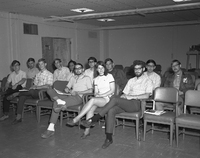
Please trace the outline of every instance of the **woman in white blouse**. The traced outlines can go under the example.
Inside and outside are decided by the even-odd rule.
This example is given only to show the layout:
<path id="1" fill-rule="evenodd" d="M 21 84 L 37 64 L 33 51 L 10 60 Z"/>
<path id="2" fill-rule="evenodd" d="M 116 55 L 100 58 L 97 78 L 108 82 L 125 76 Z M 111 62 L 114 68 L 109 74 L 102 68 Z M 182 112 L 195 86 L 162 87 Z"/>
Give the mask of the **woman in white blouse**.
<path id="1" fill-rule="evenodd" d="M 97 72 L 98 76 L 95 78 L 94 79 L 94 94 L 96 96 L 92 98 L 83 106 L 82 110 L 79 115 L 72 120 L 67 121 L 67 125 L 73 126 L 77 124 L 80 119 L 86 114 L 86 119 L 87 119 L 91 118 L 94 114 L 95 109 L 98 107 L 102 107 L 106 105 L 109 101 L 111 96 L 114 94 L 115 88 L 115 82 L 113 76 L 107 72 L 105 65 L 106 64 L 102 61 L 98 61 L 97 64 Z M 89 128 L 86 128 L 85 131 L 81 137 L 83 139 L 90 135 L 89 130 Z"/>

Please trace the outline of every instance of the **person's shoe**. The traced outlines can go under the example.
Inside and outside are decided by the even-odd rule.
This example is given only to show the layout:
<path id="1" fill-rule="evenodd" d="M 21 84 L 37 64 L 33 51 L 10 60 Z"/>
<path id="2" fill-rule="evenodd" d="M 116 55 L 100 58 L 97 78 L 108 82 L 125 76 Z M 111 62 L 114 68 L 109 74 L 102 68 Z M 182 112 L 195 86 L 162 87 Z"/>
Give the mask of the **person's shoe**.
<path id="1" fill-rule="evenodd" d="M 78 122 L 74 123 L 73 119 L 68 119 L 70 120 L 67 120 L 66 126 L 73 126 L 78 125 Z"/>
<path id="2" fill-rule="evenodd" d="M 58 113 L 62 110 L 66 110 L 66 105 L 64 104 L 65 105 L 61 104 L 58 104 L 57 107 L 54 107 L 54 111 L 57 113 Z"/>
<path id="3" fill-rule="evenodd" d="M 11 123 L 14 125 L 22 122 L 22 118 L 18 119 L 16 119 Z"/>
<path id="4" fill-rule="evenodd" d="M 89 120 L 85 120 L 81 121 L 81 125 L 87 128 L 91 128 L 90 127 L 95 125 L 94 121 L 93 123 L 91 119 L 87 119 Z"/>
<path id="5" fill-rule="evenodd" d="M 90 133 L 87 134 L 83 133 L 80 138 L 82 139 L 86 139 L 89 135 L 90 137 Z"/>
<path id="6" fill-rule="evenodd" d="M 114 142 L 111 140 L 111 141 L 107 139 L 106 139 L 103 145 L 102 146 L 103 149 L 105 149 Z"/>
<path id="7" fill-rule="evenodd" d="M 7 99 L 7 100 L 11 100 L 18 96 L 19 94 L 19 92 L 15 92 L 17 93 L 13 93 L 13 94 L 8 96 Z"/>
<path id="8" fill-rule="evenodd" d="M 3 115 L 0 119 L 0 121 L 3 121 L 9 118 L 9 116 L 7 115 Z"/>
<path id="9" fill-rule="evenodd" d="M 41 137 L 45 139 L 46 139 L 54 135 L 55 131 L 46 130 L 42 135 L 41 133 Z"/>

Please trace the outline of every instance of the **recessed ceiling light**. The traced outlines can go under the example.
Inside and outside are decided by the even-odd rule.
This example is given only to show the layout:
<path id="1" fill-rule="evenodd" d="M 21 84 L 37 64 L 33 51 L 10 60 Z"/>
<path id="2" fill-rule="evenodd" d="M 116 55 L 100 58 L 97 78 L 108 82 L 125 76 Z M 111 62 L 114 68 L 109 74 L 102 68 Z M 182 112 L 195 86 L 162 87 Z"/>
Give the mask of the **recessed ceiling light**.
<path id="1" fill-rule="evenodd" d="M 103 22 L 107 22 L 116 21 L 113 19 L 105 18 L 103 19 L 96 19 L 99 21 Z"/>
<path id="2" fill-rule="evenodd" d="M 172 0 L 175 2 L 185 2 L 190 1 L 192 0 Z"/>
<path id="3" fill-rule="evenodd" d="M 94 10 L 86 8 L 78 8 L 76 9 L 71 9 L 71 11 L 82 13 L 89 12 L 95 11 Z"/>

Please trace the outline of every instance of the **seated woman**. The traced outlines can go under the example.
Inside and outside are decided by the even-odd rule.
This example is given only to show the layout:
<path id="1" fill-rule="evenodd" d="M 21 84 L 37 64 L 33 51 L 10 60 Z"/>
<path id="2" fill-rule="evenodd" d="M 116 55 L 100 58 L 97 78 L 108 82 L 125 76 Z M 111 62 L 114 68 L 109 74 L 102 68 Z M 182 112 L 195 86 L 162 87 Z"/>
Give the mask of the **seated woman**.
<path id="1" fill-rule="evenodd" d="M 86 119 L 87 119 L 91 118 L 94 114 L 94 112 L 97 107 L 101 107 L 105 106 L 105 104 L 109 102 L 110 98 L 114 93 L 115 89 L 115 82 L 113 76 L 107 72 L 104 62 L 100 61 L 98 61 L 97 64 L 97 75 L 98 75 L 94 80 L 94 93 L 95 97 L 91 98 L 83 107 L 82 110 L 79 115 L 72 120 L 69 120 L 66 125 L 68 125 L 72 126 L 76 125 L 81 118 L 86 114 Z M 86 128 L 85 131 L 81 137 L 83 139 L 89 136 L 89 128 Z"/>

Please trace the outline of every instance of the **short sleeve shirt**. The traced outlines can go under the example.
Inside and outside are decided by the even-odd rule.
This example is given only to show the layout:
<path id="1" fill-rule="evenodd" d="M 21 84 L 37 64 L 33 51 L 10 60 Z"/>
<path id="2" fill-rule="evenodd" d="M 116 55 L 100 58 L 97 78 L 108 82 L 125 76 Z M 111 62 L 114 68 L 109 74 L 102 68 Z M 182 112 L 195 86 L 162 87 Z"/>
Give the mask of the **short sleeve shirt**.
<path id="1" fill-rule="evenodd" d="M 143 73 L 149 77 L 149 80 L 150 78 L 152 82 L 154 87 L 153 90 L 158 87 L 160 87 L 161 83 L 161 78 L 157 73 L 153 72 L 149 75 L 148 76 L 147 72 L 145 72 Z"/>
<path id="2" fill-rule="evenodd" d="M 42 86 L 48 84 L 48 85 L 52 85 L 53 83 L 53 75 L 50 71 L 46 70 L 45 69 L 42 73 L 41 70 L 36 76 L 34 80 L 34 85 L 38 86 Z"/>
<path id="3" fill-rule="evenodd" d="M 135 77 L 129 80 L 123 91 L 124 94 L 129 95 L 140 95 L 148 93 L 152 94 L 153 88 L 153 84 L 151 80 L 146 76 L 148 75 L 144 75 L 143 73 L 143 75 L 139 77 L 140 78 Z M 128 99 L 132 99 L 131 96 L 130 98 L 126 98 Z"/>
<path id="4" fill-rule="evenodd" d="M 90 78 L 90 77 L 83 75 L 79 76 L 75 75 L 74 77 L 73 75 L 70 79 L 68 85 L 67 83 L 67 87 L 70 89 L 73 89 L 73 91 L 85 91 L 89 89 L 92 89 L 92 82 Z M 81 95 L 80 95 L 81 97 L 83 96 Z"/>
<path id="5" fill-rule="evenodd" d="M 56 80 L 65 81 L 69 81 L 69 80 L 71 76 L 69 69 L 70 68 L 64 67 L 62 67 L 61 70 L 57 69 L 54 71 L 53 77 L 54 83 Z"/>
<path id="6" fill-rule="evenodd" d="M 112 74 L 109 74 L 109 73 L 105 76 L 106 75 L 98 76 L 94 79 L 94 84 L 97 88 L 98 89 L 98 93 L 101 94 L 108 92 L 110 89 L 110 83 L 115 82 L 114 78 L 113 78 Z"/>
<path id="7" fill-rule="evenodd" d="M 90 77 L 92 82 L 94 78 L 94 71 L 89 68 L 90 69 L 86 69 L 84 73 L 85 75 Z"/>
<path id="8" fill-rule="evenodd" d="M 16 83 L 17 83 L 24 78 L 26 78 L 26 73 L 24 71 L 20 70 L 19 70 L 18 74 L 14 71 L 10 74 L 7 80 L 10 84 L 10 81 L 13 87 Z M 24 83 L 23 82 L 22 87 L 25 87 L 26 83 Z"/>

